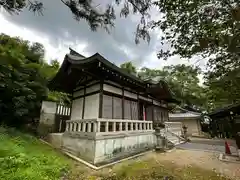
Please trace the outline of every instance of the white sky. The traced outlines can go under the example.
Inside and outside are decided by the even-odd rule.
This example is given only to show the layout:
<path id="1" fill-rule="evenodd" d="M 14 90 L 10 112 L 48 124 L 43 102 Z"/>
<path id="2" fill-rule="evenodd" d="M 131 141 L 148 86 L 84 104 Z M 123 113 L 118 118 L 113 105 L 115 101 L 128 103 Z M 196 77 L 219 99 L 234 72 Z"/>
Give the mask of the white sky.
<path id="1" fill-rule="evenodd" d="M 69 41 L 64 40 L 64 42 L 60 39 L 58 39 L 58 46 L 53 46 L 48 35 L 43 33 L 32 30 L 23 26 L 21 27 L 9 21 L 5 18 L 6 14 L 2 15 L 0 10 L 0 33 L 4 33 L 13 36 L 18 36 L 25 40 L 29 40 L 31 42 L 38 42 L 44 45 L 45 49 L 45 59 L 49 60 L 56 59 L 62 62 L 63 58 L 64 58 L 65 54 L 69 52 L 69 47 L 73 47 L 77 51 L 82 54 L 86 56 L 92 55 L 88 53 L 88 45 L 83 43 L 77 42 L 79 41 L 72 42 L 69 37 Z M 182 60 L 178 57 L 173 57 L 166 61 L 159 60 L 156 55 L 158 48 L 153 49 L 152 53 L 148 54 L 144 60 L 141 65 L 149 68 L 158 69 L 168 65 L 175 65 L 180 63 L 200 65 L 200 67 L 205 67 L 206 62 L 202 61 L 198 62 L 196 58 L 190 61 Z M 133 59 L 137 56 L 130 50 L 132 49 L 126 46 L 122 45 L 118 47 L 122 52 L 128 55 L 129 59 Z M 69 31 L 64 34 L 67 38 L 69 35 Z M 201 78 L 200 77 L 202 83 L 202 76 Z M 134 59 L 133 62 L 134 64 Z"/>

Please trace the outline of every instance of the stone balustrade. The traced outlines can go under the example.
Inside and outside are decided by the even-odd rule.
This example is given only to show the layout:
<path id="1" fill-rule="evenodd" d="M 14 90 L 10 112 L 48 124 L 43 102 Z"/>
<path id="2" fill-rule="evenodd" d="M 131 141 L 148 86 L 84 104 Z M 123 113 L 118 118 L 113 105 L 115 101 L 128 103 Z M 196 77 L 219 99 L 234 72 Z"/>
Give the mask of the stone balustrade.
<path id="1" fill-rule="evenodd" d="M 152 121 L 133 120 L 117 119 L 111 119 L 97 118 L 99 119 L 94 119 L 74 120 L 70 120 L 66 121 L 66 132 L 74 132 L 91 133 L 106 134 L 128 132 L 142 132 L 153 131 L 153 128 Z"/>

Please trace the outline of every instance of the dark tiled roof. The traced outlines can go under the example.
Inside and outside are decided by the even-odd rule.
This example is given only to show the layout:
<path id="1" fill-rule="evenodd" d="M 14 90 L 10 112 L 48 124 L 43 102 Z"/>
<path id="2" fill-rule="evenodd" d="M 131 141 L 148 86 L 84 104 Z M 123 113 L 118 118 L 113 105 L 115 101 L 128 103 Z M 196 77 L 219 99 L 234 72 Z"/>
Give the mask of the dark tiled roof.
<path id="1" fill-rule="evenodd" d="M 144 81 L 134 75 L 128 73 L 114 64 L 105 59 L 105 58 L 98 53 L 96 53 L 93 55 L 87 58 L 82 55 L 71 49 L 70 50 L 70 54 L 66 54 L 66 55 L 62 64 L 58 72 L 54 78 L 53 78 L 49 84 L 49 88 L 52 89 L 58 85 L 55 85 L 60 83 L 58 82 L 62 82 L 61 79 L 64 78 L 66 79 L 62 81 L 71 81 L 71 79 L 70 78 L 66 78 L 67 74 L 67 70 L 70 66 L 74 66 L 83 68 L 88 67 L 94 68 L 93 64 L 97 65 L 96 64 L 100 63 L 106 67 L 112 72 L 127 79 L 132 82 L 136 86 L 138 86 L 146 90 L 147 92 L 155 94 L 159 100 L 160 99 L 165 100 L 165 98 L 160 96 L 165 93 L 167 97 L 166 101 L 173 102 L 177 102 L 173 96 L 173 95 L 166 82 L 165 81 L 161 81 L 160 80 L 158 84 L 152 82 L 146 81 Z M 62 87 L 68 85 L 59 85 Z M 157 93 L 159 95 L 156 95 L 156 91 Z"/>

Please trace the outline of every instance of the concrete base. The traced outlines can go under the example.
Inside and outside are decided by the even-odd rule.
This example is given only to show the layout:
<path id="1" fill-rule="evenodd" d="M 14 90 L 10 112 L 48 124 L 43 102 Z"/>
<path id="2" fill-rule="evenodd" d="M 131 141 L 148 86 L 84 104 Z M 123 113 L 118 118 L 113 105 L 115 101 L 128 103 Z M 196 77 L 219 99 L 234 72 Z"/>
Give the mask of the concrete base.
<path id="1" fill-rule="evenodd" d="M 240 164 L 240 157 L 236 155 L 229 155 L 221 153 L 219 156 L 219 160 L 226 162 L 232 163 L 236 163 Z"/>
<path id="2" fill-rule="evenodd" d="M 149 131 L 149 133 L 139 133 L 124 135 L 126 136 L 120 135 L 99 137 L 96 139 L 91 139 L 77 136 L 75 137 L 66 133 L 62 137 L 62 149 L 88 162 L 97 166 L 101 166 L 105 164 L 120 160 L 140 153 L 148 151 L 154 148 L 155 137 L 153 133 Z"/>
<path id="3" fill-rule="evenodd" d="M 47 140 L 54 148 L 61 149 L 62 145 L 62 137 L 63 133 L 50 133 L 49 135 L 48 133 Z"/>

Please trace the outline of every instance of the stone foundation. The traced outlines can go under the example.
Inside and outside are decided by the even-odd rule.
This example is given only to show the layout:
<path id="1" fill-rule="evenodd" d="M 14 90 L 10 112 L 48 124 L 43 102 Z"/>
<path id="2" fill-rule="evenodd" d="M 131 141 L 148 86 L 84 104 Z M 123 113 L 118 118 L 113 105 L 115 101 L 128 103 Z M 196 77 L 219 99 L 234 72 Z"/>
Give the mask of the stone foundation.
<path id="1" fill-rule="evenodd" d="M 99 118 L 95 119 L 73 120 L 66 121 L 66 130 L 62 136 L 62 141 L 61 145 L 63 150 L 68 152 L 88 162 L 97 166 L 105 164 L 147 151 L 148 150 L 153 149 L 155 141 L 155 135 L 153 134 L 154 130 L 153 131 L 152 121 L 146 121 L 119 119 L 106 119 Z"/>
<path id="2" fill-rule="evenodd" d="M 94 165 L 98 166 L 112 162 L 140 153 L 150 150 L 154 148 L 155 140 L 155 135 L 151 132 L 146 133 L 142 133 L 122 134 L 107 136 L 100 136 L 94 139 L 89 137 L 85 137 L 68 133 L 64 133 L 62 137 L 62 149 L 69 152 L 74 155 Z"/>

